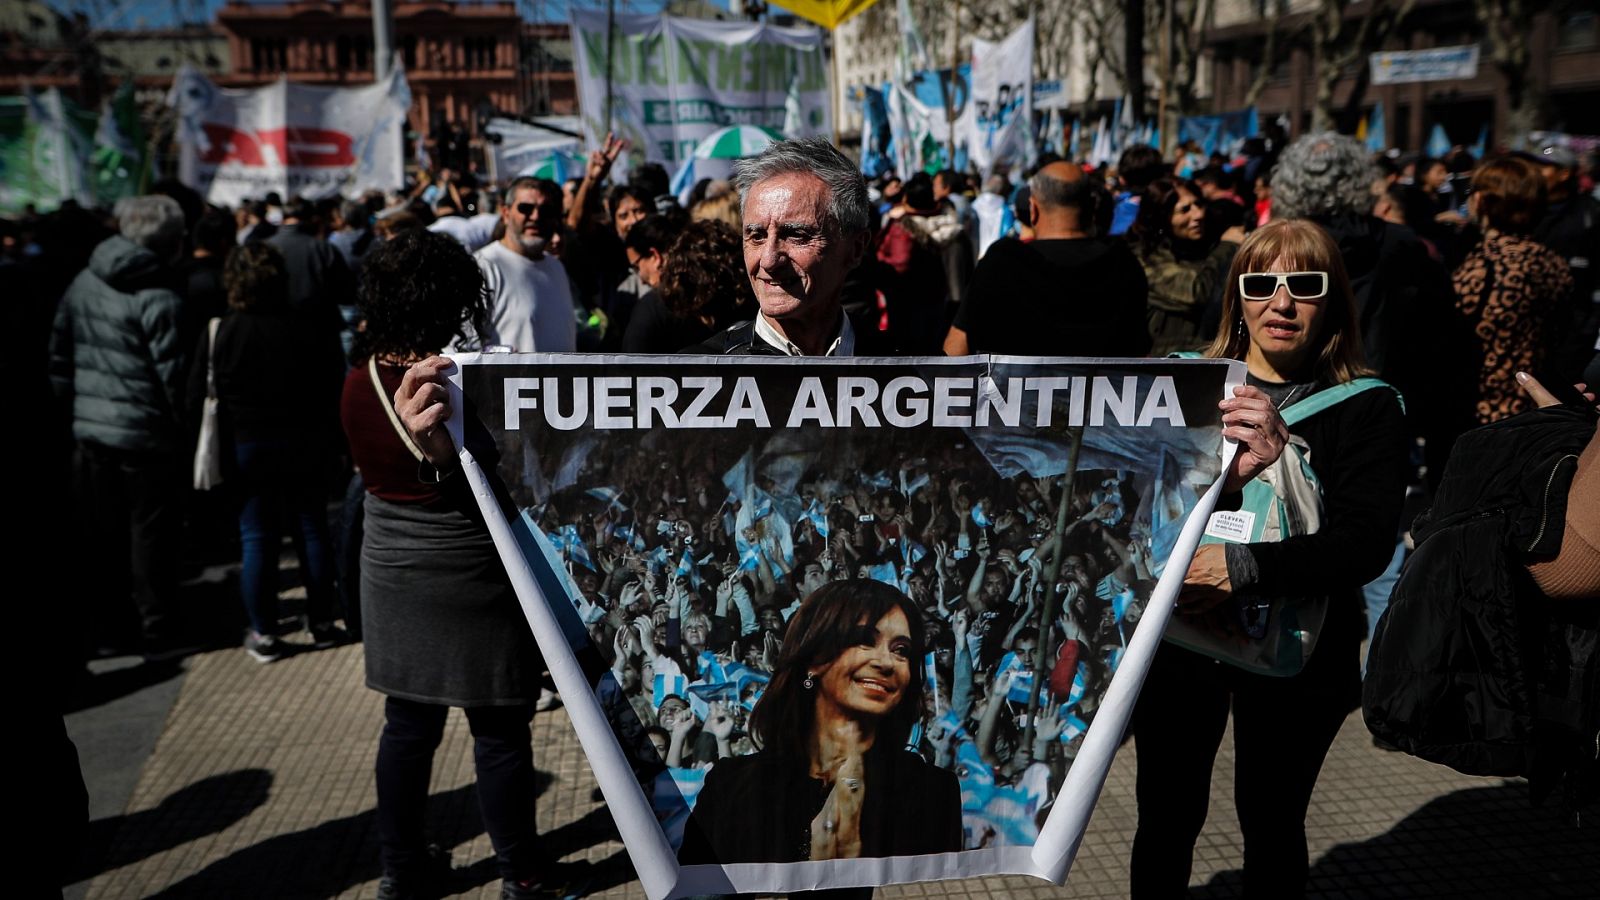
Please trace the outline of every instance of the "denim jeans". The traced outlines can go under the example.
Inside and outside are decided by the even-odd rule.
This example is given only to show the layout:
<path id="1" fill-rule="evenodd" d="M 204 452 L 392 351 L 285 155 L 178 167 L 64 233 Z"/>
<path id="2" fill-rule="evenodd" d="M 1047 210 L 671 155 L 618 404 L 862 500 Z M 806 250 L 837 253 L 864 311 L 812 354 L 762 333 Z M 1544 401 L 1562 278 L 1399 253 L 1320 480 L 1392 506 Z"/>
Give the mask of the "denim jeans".
<path id="1" fill-rule="evenodd" d="M 1379 619 L 1388 606 L 1391 594 L 1398 581 L 1407 553 L 1403 537 L 1396 540 L 1396 545 L 1389 564 L 1381 575 L 1363 587 L 1363 593 L 1365 604 L 1369 645 Z M 1365 671 L 1366 659 L 1364 654 L 1363 659 L 1363 675 Z"/>
<path id="2" fill-rule="evenodd" d="M 237 487 L 240 492 L 239 524 L 242 556 L 241 595 L 253 630 L 268 636 L 278 631 L 278 558 L 284 524 L 287 520 L 307 594 L 307 617 L 313 625 L 333 620 L 333 566 L 326 517 L 326 499 L 321 480 L 320 464 L 324 456 L 320 445 L 308 440 L 285 439 L 236 442 L 235 452 Z"/>

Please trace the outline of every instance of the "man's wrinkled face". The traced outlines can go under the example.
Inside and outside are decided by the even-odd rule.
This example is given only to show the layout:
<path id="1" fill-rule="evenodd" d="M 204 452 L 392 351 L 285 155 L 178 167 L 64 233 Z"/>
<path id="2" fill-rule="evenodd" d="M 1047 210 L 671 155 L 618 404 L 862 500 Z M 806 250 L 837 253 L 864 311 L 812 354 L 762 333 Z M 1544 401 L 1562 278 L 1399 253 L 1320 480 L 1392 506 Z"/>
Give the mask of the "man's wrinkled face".
<path id="1" fill-rule="evenodd" d="M 762 313 L 771 319 L 835 316 L 843 283 L 860 256 L 865 241 L 842 238 L 827 216 L 829 190 L 819 177 L 808 173 L 785 173 L 757 182 L 749 191 L 743 208 L 744 263 Z"/>

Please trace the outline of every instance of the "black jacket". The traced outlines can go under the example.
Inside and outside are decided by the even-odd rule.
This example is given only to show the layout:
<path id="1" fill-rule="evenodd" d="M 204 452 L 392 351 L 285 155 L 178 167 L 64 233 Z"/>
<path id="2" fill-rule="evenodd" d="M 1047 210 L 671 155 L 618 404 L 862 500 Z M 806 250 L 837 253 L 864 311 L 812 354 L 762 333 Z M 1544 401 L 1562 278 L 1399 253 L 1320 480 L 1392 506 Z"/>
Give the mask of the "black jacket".
<path id="1" fill-rule="evenodd" d="M 1594 778 L 1600 718 L 1600 604 L 1552 602 L 1537 589 L 1524 566 L 1533 558 L 1552 556 L 1559 550 L 1568 494 L 1578 455 L 1595 431 L 1595 413 L 1571 405 L 1531 411 L 1466 433 L 1457 443 L 1431 509 L 1412 528 L 1418 544 L 1374 633 L 1363 691 L 1363 709 L 1371 732 L 1412 754 L 1471 775 L 1528 775 L 1536 797 L 1544 794 L 1563 773 L 1585 770 Z"/>
<path id="2" fill-rule="evenodd" d="M 736 324 L 698 344 L 684 348 L 683 353 L 722 355 L 758 355 L 781 356 L 786 354 L 759 338 L 755 332 L 755 321 L 751 320 Z M 855 338 L 855 357 L 897 356 L 887 335 L 852 318 L 852 327 Z"/>
<path id="3" fill-rule="evenodd" d="M 822 807 L 830 790 L 820 781 L 809 777 L 805 758 L 784 758 L 770 751 L 719 760 L 709 771 L 685 831 L 679 859 L 682 864 L 782 863 L 809 859 L 811 823 Z M 866 754 L 865 793 L 861 815 L 861 856 L 871 858 L 961 851 L 963 839 L 960 786 L 954 773 L 931 765 L 912 752 L 876 746 Z"/>
<path id="4" fill-rule="evenodd" d="M 1442 472 L 1449 447 L 1457 436 L 1474 425 L 1475 387 L 1482 353 L 1468 323 L 1457 311 L 1454 290 L 1445 268 L 1431 258 L 1425 245 L 1411 229 L 1365 215 L 1343 215 L 1332 217 L 1313 217 L 1337 242 L 1348 273 L 1368 364 L 1380 377 L 1397 388 L 1405 398 L 1411 434 L 1426 437 L 1430 472 Z"/>

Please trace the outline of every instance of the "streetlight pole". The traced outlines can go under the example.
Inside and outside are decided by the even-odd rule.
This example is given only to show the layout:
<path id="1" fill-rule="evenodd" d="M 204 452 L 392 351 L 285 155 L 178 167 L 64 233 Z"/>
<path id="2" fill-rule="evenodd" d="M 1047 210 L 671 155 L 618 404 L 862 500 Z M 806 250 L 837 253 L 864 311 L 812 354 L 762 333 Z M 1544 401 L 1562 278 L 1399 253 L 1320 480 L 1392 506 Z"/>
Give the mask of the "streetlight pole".
<path id="1" fill-rule="evenodd" d="M 387 79 L 392 69 L 394 48 L 393 35 L 393 20 L 390 0 L 372 0 L 371 5 L 372 12 L 374 56 L 373 62 L 375 82 L 382 83 Z"/>

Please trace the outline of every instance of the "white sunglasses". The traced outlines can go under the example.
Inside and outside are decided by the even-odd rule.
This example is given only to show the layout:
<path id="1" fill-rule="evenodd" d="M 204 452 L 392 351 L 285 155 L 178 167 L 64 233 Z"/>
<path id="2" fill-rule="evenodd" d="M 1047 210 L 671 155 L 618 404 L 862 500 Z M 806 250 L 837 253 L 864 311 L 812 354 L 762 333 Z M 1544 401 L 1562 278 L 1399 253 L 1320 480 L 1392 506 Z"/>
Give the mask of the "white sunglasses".
<path id="1" fill-rule="evenodd" d="M 1328 292 L 1328 273 L 1324 271 L 1304 271 L 1284 273 L 1247 273 L 1239 275 L 1238 283 L 1241 297 L 1246 300 L 1263 301 L 1272 299 L 1280 286 L 1286 287 L 1289 295 L 1294 300 L 1311 301 L 1324 299 Z"/>

